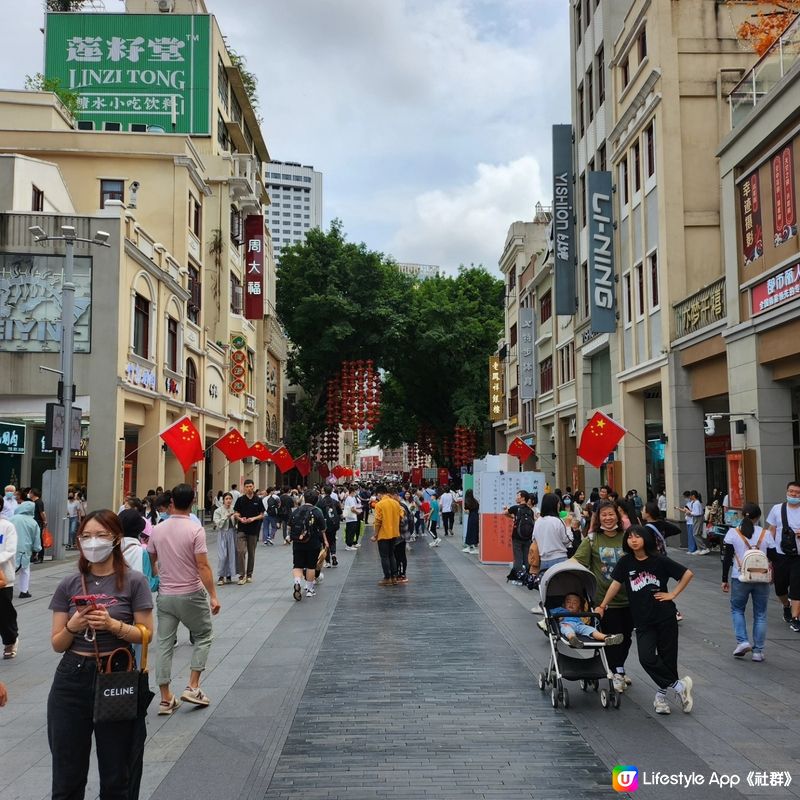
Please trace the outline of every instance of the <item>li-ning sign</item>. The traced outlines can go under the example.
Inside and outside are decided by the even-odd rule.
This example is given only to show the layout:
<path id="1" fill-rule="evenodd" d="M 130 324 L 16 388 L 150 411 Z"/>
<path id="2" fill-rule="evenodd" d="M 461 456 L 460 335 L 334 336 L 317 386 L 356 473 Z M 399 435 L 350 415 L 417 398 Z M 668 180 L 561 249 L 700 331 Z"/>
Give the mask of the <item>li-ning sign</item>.
<path id="1" fill-rule="evenodd" d="M 574 192 L 572 150 L 572 125 L 554 125 L 552 130 L 553 186 L 553 245 L 555 260 L 555 289 L 556 315 L 574 315 L 576 311 L 575 258 L 575 245 L 573 220 Z"/>
<path id="2" fill-rule="evenodd" d="M 616 326 L 614 271 L 612 205 L 612 177 L 609 171 L 597 172 L 588 172 L 589 244 L 588 258 L 590 305 L 590 330 L 595 333 L 613 332 Z"/>

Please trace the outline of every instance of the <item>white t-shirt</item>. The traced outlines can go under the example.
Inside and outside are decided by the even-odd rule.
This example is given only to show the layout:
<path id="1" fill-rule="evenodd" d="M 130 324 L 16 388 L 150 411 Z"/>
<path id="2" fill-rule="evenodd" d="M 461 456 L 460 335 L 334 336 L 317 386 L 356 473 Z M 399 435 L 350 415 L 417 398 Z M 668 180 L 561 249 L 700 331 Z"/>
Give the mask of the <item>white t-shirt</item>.
<path id="1" fill-rule="evenodd" d="M 758 544 L 762 531 L 764 531 L 764 536 L 759 547 L 766 555 L 767 549 L 775 546 L 774 539 L 770 533 L 759 526 L 755 524 L 753 536 L 748 540 L 753 547 L 748 548 L 742 536 L 735 528 L 729 529 L 724 539 L 724 544 L 732 545 L 734 550 L 735 555 L 732 566 L 731 579 L 739 579 L 740 575 L 739 565 L 748 549 L 753 549 Z"/>
<path id="2" fill-rule="evenodd" d="M 67 513 L 69 518 L 73 518 L 78 516 L 79 511 L 81 507 L 80 501 L 75 500 L 67 502 Z"/>
<path id="3" fill-rule="evenodd" d="M 360 502 L 358 498 L 354 496 L 348 495 L 345 499 L 344 503 L 343 516 L 345 523 L 350 522 L 358 521 L 356 510 L 360 508 Z"/>
<path id="4" fill-rule="evenodd" d="M 453 510 L 454 496 L 451 492 L 444 492 L 439 499 L 440 501 L 440 509 L 442 513 L 448 513 Z"/>
<path id="5" fill-rule="evenodd" d="M 783 531 L 781 509 L 781 504 L 775 504 L 767 516 L 767 524 L 775 527 L 774 541 L 777 553 L 784 554 L 781 545 L 781 540 Z M 794 506 L 787 504 L 787 519 L 789 526 L 797 532 L 800 531 L 800 505 Z M 800 539 L 798 539 L 798 548 L 800 551 Z"/>
<path id="6" fill-rule="evenodd" d="M 699 500 L 693 500 L 688 504 L 691 512 L 692 517 L 696 518 L 704 516 L 704 510 L 702 505 Z"/>
<path id="7" fill-rule="evenodd" d="M 667 500 L 666 495 L 660 494 L 657 499 L 657 503 L 659 511 L 665 512 L 667 509 Z"/>
<path id="8" fill-rule="evenodd" d="M 540 516 L 534 523 L 533 538 L 537 543 L 541 560 L 545 561 L 560 557 L 567 557 L 567 546 L 572 543 L 572 538 L 566 526 L 559 517 L 547 516 Z"/>

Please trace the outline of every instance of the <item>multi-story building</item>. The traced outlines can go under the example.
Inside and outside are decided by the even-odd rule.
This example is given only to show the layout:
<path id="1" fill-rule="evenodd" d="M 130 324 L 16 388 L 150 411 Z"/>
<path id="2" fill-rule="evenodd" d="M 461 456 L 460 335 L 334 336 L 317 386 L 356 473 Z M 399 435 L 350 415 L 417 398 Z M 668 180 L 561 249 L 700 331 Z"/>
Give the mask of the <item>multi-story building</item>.
<path id="1" fill-rule="evenodd" d="M 276 261 L 279 262 L 281 250 L 286 247 L 304 242 L 308 231 L 322 226 L 322 173 L 309 166 L 293 162 L 271 161 L 266 166 L 266 183 L 271 202 L 267 222 L 272 238 Z"/>
<path id="2" fill-rule="evenodd" d="M 79 124 L 75 124 L 53 95 L 5 91 L 0 97 L 0 154 L 12 156 L 18 178 L 1 210 L 10 211 L 0 241 L 5 261 L 43 254 L 46 245 L 33 246 L 26 230 L 31 211 L 49 234 L 67 219 L 80 230 L 110 232 L 111 255 L 91 253 L 92 280 L 86 284 L 85 310 L 91 308 L 93 321 L 75 358 L 77 392 L 86 430 L 85 471 L 70 475 L 75 482 L 87 481 L 93 505 L 117 506 L 123 493 L 176 484 L 185 477 L 172 453 L 162 449 L 159 432 L 187 413 L 209 451 L 190 476 L 201 495 L 253 475 L 261 485 L 275 481 L 274 466 L 251 459 L 231 465 L 212 444 L 232 425 L 250 442 L 259 441 L 274 449 L 280 445 L 285 339 L 275 317 L 275 278 L 271 242 L 262 215 L 268 200 L 262 173 L 269 156 L 241 76 L 232 63 L 218 25 L 201 0 L 181 0 L 163 5 L 170 13 L 150 14 L 159 6 L 139 0 L 127 0 L 127 14 L 48 14 L 46 69 L 79 94 Z M 30 342 L 0 349 L 0 371 L 11 377 L 2 418 L 20 422 L 33 432 L 43 425 L 42 405 L 56 393 L 53 376 L 38 371 L 39 364 L 56 368 L 58 347 L 31 346 Z M 36 478 L 35 451 L 21 463 L 21 483 Z M 2 296 L 3 315 L 21 314 L 17 296 Z M 252 254 L 263 254 L 263 267 Z"/>

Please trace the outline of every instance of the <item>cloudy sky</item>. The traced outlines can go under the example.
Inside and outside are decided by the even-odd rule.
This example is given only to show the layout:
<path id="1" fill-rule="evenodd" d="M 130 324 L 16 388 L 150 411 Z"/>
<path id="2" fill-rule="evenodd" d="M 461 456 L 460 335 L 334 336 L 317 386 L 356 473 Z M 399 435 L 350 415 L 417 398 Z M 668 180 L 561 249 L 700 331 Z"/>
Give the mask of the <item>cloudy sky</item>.
<path id="1" fill-rule="evenodd" d="M 531 218 L 536 201 L 550 204 L 550 125 L 570 120 L 567 0 L 266 0 L 205 0 L 235 50 L 247 58 L 248 66 L 258 77 L 265 138 L 273 158 L 311 164 L 324 173 L 324 219 L 341 218 L 349 239 L 394 256 L 397 260 L 437 264 L 449 269 L 473 262 L 496 268 L 510 222 Z M 25 75 L 42 70 L 41 1 L 23 0 L 4 19 L 4 45 L 0 52 L 0 83 L 3 88 L 22 88 Z M 108 11 L 122 11 L 122 0 L 104 0 Z"/>

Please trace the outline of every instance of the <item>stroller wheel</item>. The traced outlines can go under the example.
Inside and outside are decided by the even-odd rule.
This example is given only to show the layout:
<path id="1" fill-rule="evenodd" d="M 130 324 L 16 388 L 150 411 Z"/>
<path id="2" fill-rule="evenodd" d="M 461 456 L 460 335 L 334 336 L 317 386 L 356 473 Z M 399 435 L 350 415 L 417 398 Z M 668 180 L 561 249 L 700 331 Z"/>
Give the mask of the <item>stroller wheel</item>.
<path id="1" fill-rule="evenodd" d="M 588 682 L 585 680 L 581 679 L 580 681 L 579 679 L 579 686 L 581 690 L 581 691 L 586 692 L 588 688 Z"/>
<path id="2" fill-rule="evenodd" d="M 601 706 L 604 708 L 608 708 L 609 702 L 609 694 L 607 689 L 603 688 L 599 690 Z"/>
<path id="3" fill-rule="evenodd" d="M 612 704 L 615 709 L 619 709 L 620 707 L 621 697 L 620 693 L 615 691 L 611 693 L 611 698 Z"/>
<path id="4" fill-rule="evenodd" d="M 540 691 L 544 691 L 547 682 L 546 680 L 546 676 L 544 672 L 539 672 L 537 681 Z"/>
<path id="5" fill-rule="evenodd" d="M 565 687 L 562 691 L 561 702 L 565 709 L 569 707 L 569 695 L 568 691 Z"/>
<path id="6" fill-rule="evenodd" d="M 559 704 L 558 689 L 554 686 L 551 690 L 551 702 L 553 709 L 557 709 Z"/>

